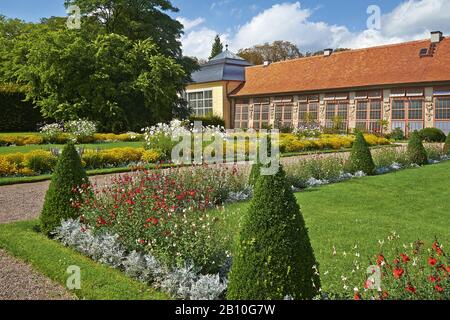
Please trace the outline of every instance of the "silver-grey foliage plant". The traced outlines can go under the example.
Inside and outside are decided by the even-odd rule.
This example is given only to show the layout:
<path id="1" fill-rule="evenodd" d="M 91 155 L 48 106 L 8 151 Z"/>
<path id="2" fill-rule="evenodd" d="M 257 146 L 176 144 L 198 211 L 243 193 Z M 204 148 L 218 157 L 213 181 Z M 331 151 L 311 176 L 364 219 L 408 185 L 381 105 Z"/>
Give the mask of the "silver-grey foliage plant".
<path id="1" fill-rule="evenodd" d="M 66 246 L 70 247 L 99 262 L 124 271 L 129 276 L 146 283 L 149 283 L 174 297 L 186 300 L 217 300 L 222 298 L 227 287 L 227 281 L 218 275 L 201 275 L 194 266 L 187 266 L 180 268 L 170 270 L 163 266 L 152 256 L 147 254 L 143 254 L 135 251 L 127 252 L 119 242 L 117 236 L 107 234 L 99 235 L 94 235 L 88 230 L 84 229 L 84 225 L 78 220 L 71 219 L 62 222 L 60 227 L 55 230 L 55 238 Z"/>

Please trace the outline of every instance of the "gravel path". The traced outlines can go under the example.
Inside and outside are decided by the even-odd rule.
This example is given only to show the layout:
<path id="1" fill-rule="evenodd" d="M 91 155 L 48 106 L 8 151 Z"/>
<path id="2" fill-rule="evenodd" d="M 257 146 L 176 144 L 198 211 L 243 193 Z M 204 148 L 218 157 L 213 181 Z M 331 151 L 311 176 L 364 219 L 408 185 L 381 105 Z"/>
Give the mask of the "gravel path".
<path id="1" fill-rule="evenodd" d="M 61 286 L 53 282 L 35 271 L 28 265 L 12 257 L 0 249 L 0 300 L 71 300 L 74 298 Z"/>
<path id="2" fill-rule="evenodd" d="M 46 191 L 47 191 L 50 181 L 45 181 L 43 182 L 11 185 L 5 186 L 0 186 L 0 224 L 18 221 L 32 220 L 33 219 L 38 218 L 42 209 Z M 111 177 L 119 175 L 117 174 L 110 174 L 112 175 L 95 176 L 90 178 L 92 183 L 102 184 L 110 181 Z"/>

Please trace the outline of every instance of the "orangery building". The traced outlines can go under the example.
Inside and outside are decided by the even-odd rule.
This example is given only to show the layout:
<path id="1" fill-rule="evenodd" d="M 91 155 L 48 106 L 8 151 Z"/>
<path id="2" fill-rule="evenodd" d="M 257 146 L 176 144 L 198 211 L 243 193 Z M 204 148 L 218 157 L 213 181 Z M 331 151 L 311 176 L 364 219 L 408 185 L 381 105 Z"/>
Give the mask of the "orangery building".
<path id="1" fill-rule="evenodd" d="M 289 127 L 293 128 L 314 124 L 322 127 L 350 131 L 356 129 L 380 133 L 399 128 L 406 133 L 426 127 L 438 127 L 446 133 L 450 133 L 450 38 L 444 37 L 441 32 L 432 32 L 430 39 L 376 47 L 337 52 L 330 49 L 325 50 L 323 55 L 253 66 L 227 50 L 193 74 L 193 83 L 186 88 L 187 99 L 194 113 L 201 115 L 210 113 L 223 117 L 228 128 L 242 128 Z"/>

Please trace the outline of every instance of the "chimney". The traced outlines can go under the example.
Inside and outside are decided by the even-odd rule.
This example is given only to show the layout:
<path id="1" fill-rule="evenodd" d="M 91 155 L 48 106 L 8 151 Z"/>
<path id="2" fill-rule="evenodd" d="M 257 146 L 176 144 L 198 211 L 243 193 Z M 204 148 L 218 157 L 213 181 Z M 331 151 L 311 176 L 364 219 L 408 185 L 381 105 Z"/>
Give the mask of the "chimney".
<path id="1" fill-rule="evenodd" d="M 263 62 L 263 66 L 266 67 L 270 65 L 271 63 L 271 61 L 270 60 L 266 60 Z"/>
<path id="2" fill-rule="evenodd" d="M 443 37 L 443 33 L 440 31 L 433 31 L 435 32 L 431 32 L 431 43 L 436 43 L 434 44 L 441 42 L 441 41 Z"/>
<path id="3" fill-rule="evenodd" d="M 329 49 L 325 49 L 324 52 L 324 56 L 331 56 L 332 52 L 333 54 L 333 49 L 327 48 Z"/>

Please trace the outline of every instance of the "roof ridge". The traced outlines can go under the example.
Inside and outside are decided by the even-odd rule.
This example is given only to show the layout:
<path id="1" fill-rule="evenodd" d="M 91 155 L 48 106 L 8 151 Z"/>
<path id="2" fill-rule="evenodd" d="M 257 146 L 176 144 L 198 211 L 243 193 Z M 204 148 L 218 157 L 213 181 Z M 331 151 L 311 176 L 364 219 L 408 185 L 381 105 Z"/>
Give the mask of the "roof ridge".
<path id="1" fill-rule="evenodd" d="M 413 40 L 405 42 L 396 43 L 380 45 L 370 47 L 353 49 L 336 52 L 331 53 L 333 56 L 342 54 L 346 54 L 363 51 L 366 51 L 374 49 L 379 49 L 389 47 L 395 47 L 400 46 L 409 45 L 422 42 L 430 42 L 430 39 L 421 39 L 419 40 Z M 274 62 L 270 65 L 279 64 L 298 61 L 308 60 L 312 59 L 323 58 L 323 55 L 318 55 L 314 56 L 303 57 L 297 58 Z M 255 68 L 259 67 L 260 68 L 265 67 L 262 65 L 253 65 L 246 68 Z M 444 37 L 441 41 L 450 40 L 450 37 Z"/>

